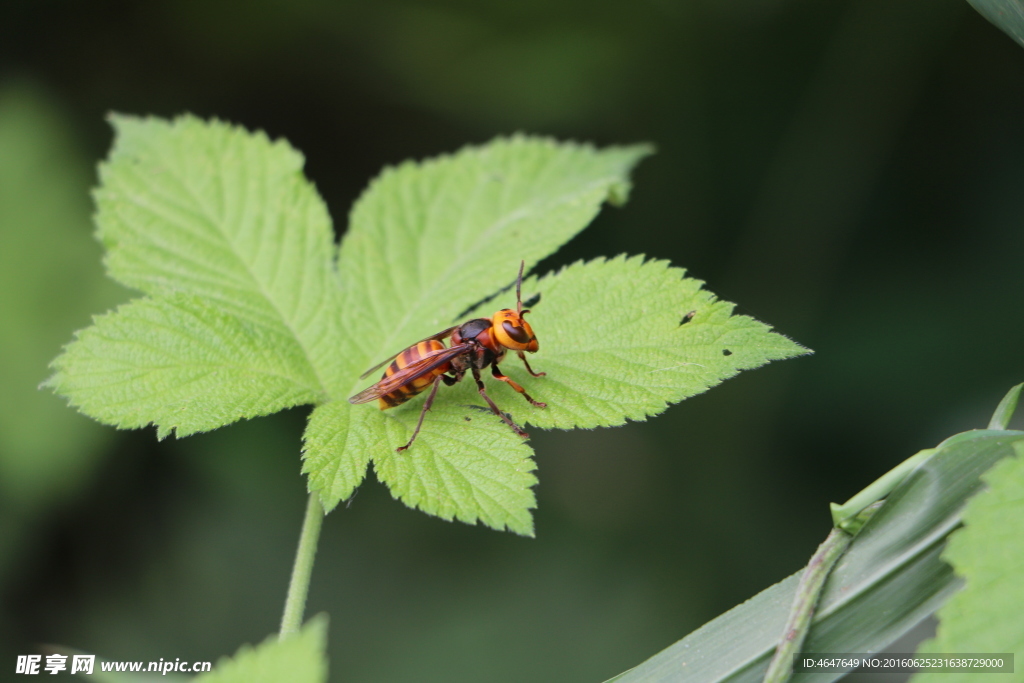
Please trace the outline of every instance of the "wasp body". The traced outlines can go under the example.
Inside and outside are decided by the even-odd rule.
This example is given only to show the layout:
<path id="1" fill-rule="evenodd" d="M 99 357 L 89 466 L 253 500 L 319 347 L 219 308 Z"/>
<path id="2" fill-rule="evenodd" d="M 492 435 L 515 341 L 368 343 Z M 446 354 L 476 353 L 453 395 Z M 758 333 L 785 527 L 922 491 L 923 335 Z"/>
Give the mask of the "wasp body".
<path id="1" fill-rule="evenodd" d="M 379 397 L 379 405 L 382 410 L 400 405 L 431 386 L 435 378 L 448 372 L 452 365 L 448 362 L 409 380 L 407 384 L 398 387 L 393 391 Z M 420 342 L 402 351 L 388 367 L 385 371 L 382 380 L 400 373 L 420 360 L 434 355 L 447 348 L 442 341 L 431 339 Z"/>
<path id="2" fill-rule="evenodd" d="M 499 409 L 487 394 L 479 372 L 490 366 L 493 377 L 507 383 L 533 405 L 542 408 L 547 405 L 534 400 L 518 383 L 500 372 L 498 366 L 509 350 L 515 351 L 533 377 L 540 377 L 546 373 L 534 373 L 523 352 L 535 353 L 540 347 L 535 335 L 523 316 L 530 311 L 522 309 L 521 286 L 524 263 L 521 263 L 516 286 L 517 310 L 502 309 L 489 318 L 478 318 L 444 330 L 405 349 L 365 372 L 363 378 L 391 361 L 380 381 L 348 399 L 350 403 L 359 404 L 377 399 L 382 410 L 398 406 L 430 387 L 431 391 L 421 411 L 418 423 L 408 443 L 396 449 L 400 452 L 409 448 L 417 436 L 442 382 L 449 386 L 457 384 L 468 371 L 473 375 L 480 393 L 492 411 L 520 436 L 526 438 L 528 434 Z M 449 338 L 452 345 L 446 347 L 443 341 Z"/>

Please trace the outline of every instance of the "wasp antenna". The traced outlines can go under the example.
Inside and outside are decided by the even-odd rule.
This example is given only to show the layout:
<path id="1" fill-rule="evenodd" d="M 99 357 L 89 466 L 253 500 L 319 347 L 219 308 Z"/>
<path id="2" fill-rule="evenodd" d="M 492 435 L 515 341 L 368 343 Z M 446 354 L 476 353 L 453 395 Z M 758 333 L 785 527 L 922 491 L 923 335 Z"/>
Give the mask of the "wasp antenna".
<path id="1" fill-rule="evenodd" d="M 522 313 L 521 287 L 521 283 L 525 264 L 525 260 L 521 260 L 521 263 L 517 279 L 516 289 L 517 297 L 517 313 Z"/>

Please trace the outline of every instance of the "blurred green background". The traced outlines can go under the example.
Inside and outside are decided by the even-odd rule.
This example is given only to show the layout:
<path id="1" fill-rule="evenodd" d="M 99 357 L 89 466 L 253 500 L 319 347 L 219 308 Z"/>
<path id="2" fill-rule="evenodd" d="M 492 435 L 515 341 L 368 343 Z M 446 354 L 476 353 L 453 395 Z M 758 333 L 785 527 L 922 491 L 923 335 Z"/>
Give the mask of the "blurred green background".
<path id="1" fill-rule="evenodd" d="M 90 223 L 90 188 L 111 141 L 106 112 L 215 116 L 287 138 L 307 155 L 307 169 L 343 232 L 348 207 L 380 167 L 520 130 L 602 143 L 653 141 L 660 153 L 640 166 L 632 199 L 623 210 L 606 210 L 589 230 L 539 267 L 543 271 L 580 258 L 629 252 L 671 259 L 739 308 L 817 351 L 816 355 L 749 372 L 648 422 L 607 431 L 535 433 L 539 480 L 536 540 L 426 517 L 395 502 L 371 476 L 351 505 L 326 518 L 308 609 L 330 613 L 330 666 L 334 681 L 600 681 L 631 667 L 716 615 L 799 568 L 829 529 L 828 501 L 842 501 L 900 460 L 958 431 L 983 425 L 1004 391 L 1024 378 L 1024 288 L 1020 258 L 1024 244 L 1024 52 L 961 1 L 657 0 L 636 3 L 451 1 L 443 2 L 74 2 L 7 0 L 0 7 L 0 673 L 12 675 L 14 656 L 54 642 L 124 660 L 211 660 L 276 631 L 305 502 L 298 447 L 306 408 L 160 444 L 151 430 L 123 433 L 94 424 L 37 387 L 62 345 L 95 314 L 131 296 L 105 280 Z"/>

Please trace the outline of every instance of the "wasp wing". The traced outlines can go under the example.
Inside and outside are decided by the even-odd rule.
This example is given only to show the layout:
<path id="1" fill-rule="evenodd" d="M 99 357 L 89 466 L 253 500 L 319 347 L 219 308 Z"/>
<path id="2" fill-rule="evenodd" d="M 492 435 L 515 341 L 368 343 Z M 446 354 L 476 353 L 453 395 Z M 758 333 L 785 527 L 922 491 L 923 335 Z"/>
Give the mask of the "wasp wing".
<path id="1" fill-rule="evenodd" d="M 459 326 L 454 326 L 419 341 L 407 348 L 410 348 L 424 341 L 439 340 L 443 340 L 449 337 Z M 360 375 L 360 379 L 364 379 L 374 372 L 378 370 L 393 360 L 406 349 L 402 350 L 367 370 Z"/>
<path id="2" fill-rule="evenodd" d="M 349 398 L 348 401 L 353 404 L 359 404 L 366 403 L 385 395 L 389 394 L 446 363 L 469 348 L 468 343 L 439 350 L 417 360 L 393 374 L 384 378 L 377 383 Z"/>

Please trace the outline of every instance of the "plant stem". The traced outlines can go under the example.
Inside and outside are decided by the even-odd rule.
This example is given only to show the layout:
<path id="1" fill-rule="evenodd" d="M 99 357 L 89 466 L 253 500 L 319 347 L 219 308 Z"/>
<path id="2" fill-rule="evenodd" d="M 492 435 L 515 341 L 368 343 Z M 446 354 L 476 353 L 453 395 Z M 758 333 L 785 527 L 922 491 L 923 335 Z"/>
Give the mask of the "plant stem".
<path id="1" fill-rule="evenodd" d="M 834 528 L 812 557 L 800 580 L 783 635 L 765 675 L 764 683 L 783 683 L 789 679 L 792 673 L 794 657 L 800 649 L 809 629 L 817 601 L 825 581 L 833 566 L 849 545 L 853 537 L 842 529 Z"/>
<path id="2" fill-rule="evenodd" d="M 833 526 L 844 527 L 847 522 L 871 505 L 887 496 L 918 466 L 933 455 L 938 450 L 933 448 L 923 450 L 905 460 L 861 491 L 841 506 L 834 503 L 830 504 L 833 522 Z"/>
<path id="3" fill-rule="evenodd" d="M 302 623 L 316 551 L 324 513 L 318 494 L 313 492 L 309 496 L 295 560 L 287 594 L 279 635 L 282 639 L 299 631 Z"/>

